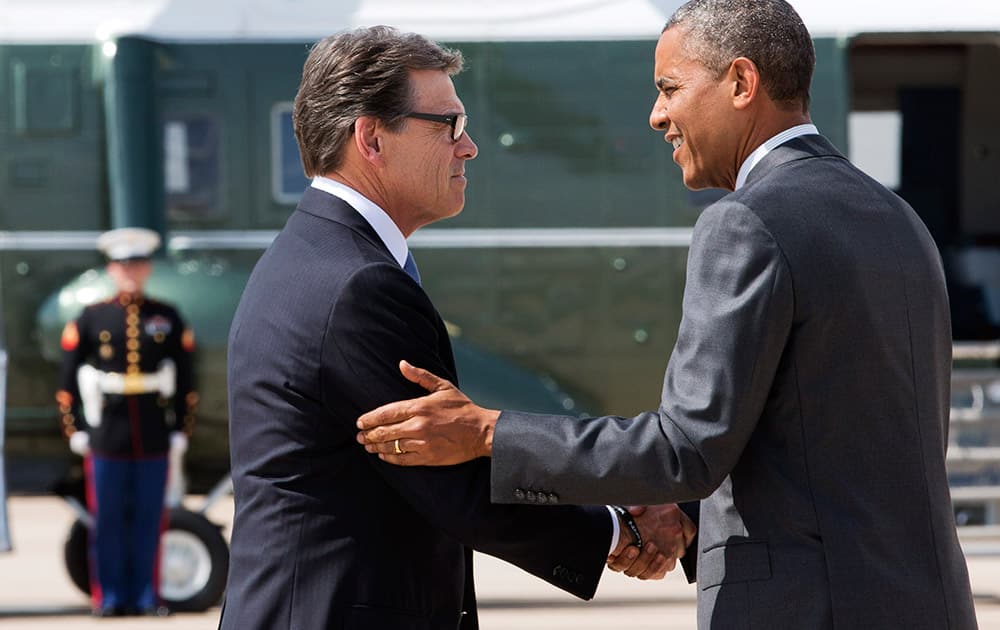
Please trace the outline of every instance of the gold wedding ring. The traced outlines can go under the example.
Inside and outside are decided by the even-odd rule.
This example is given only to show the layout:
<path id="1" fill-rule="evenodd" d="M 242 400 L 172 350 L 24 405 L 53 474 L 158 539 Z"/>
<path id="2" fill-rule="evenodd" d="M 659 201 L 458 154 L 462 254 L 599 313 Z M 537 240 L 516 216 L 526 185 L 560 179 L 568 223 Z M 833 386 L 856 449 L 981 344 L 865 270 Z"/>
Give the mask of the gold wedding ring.
<path id="1" fill-rule="evenodd" d="M 398 438 L 394 440 L 394 450 L 395 454 L 400 455 L 398 454 L 403 454 L 404 452 L 400 447 L 399 443 L 399 439 Z"/>

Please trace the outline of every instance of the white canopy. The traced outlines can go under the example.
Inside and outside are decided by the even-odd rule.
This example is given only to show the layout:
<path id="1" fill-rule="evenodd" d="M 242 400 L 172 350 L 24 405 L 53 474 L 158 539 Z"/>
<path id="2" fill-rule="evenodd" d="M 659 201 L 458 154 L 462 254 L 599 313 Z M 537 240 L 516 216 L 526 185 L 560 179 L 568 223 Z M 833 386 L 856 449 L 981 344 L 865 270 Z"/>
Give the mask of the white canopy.
<path id="1" fill-rule="evenodd" d="M 508 0 L 486 3 L 457 0 L 0 0 L 0 42 L 74 43 L 100 41 L 122 35 L 139 35 L 162 40 L 210 41 L 262 41 L 285 40 L 312 41 L 341 30 L 366 25 L 387 24 L 445 41 L 655 39 L 670 14 L 681 4 L 681 0 Z M 791 0 L 814 36 L 846 36 L 864 32 L 1000 31 L 1000 3 L 996 0 L 842 0 Z"/>

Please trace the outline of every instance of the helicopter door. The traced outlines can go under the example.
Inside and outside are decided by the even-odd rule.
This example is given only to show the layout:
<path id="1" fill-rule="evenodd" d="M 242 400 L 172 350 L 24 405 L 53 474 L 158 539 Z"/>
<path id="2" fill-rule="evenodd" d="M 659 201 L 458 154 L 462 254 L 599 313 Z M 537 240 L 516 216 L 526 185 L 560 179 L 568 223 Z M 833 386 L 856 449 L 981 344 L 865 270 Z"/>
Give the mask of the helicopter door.
<path id="1" fill-rule="evenodd" d="M 898 93 L 902 123 L 900 184 L 898 194 L 908 201 L 927 226 L 941 250 L 946 251 L 955 245 L 960 236 L 960 179 L 962 124 L 962 92 L 956 87 L 910 87 L 902 86 Z"/>

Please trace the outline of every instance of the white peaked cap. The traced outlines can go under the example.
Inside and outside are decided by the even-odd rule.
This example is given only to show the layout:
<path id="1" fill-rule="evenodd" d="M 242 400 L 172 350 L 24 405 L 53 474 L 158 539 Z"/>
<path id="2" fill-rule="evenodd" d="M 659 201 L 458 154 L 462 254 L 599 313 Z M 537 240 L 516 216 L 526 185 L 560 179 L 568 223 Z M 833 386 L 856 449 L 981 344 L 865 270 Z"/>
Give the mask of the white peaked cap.
<path id="1" fill-rule="evenodd" d="M 106 255 L 109 260 L 122 260 L 132 258 L 148 258 L 156 250 L 160 243 L 160 237 L 155 231 L 143 228 L 120 228 L 103 233 L 97 240 L 97 248 Z"/>

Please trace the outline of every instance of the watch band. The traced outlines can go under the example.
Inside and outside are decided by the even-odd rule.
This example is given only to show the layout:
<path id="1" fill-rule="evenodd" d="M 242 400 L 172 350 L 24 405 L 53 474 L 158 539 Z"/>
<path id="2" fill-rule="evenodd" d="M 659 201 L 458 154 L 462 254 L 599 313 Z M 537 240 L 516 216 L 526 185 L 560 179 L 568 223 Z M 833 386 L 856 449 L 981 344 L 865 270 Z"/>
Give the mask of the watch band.
<path id="1" fill-rule="evenodd" d="M 633 541 L 631 544 L 637 547 L 641 550 L 643 546 L 643 541 L 638 526 L 630 512 L 625 507 L 617 505 L 612 505 L 611 508 L 615 512 L 621 517 L 625 524 L 631 532 L 633 537 Z"/>

